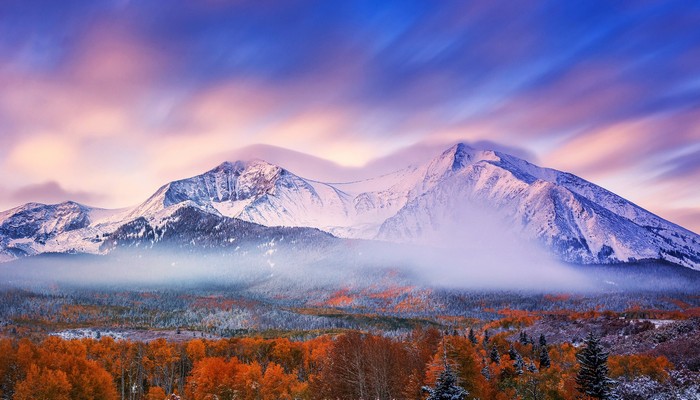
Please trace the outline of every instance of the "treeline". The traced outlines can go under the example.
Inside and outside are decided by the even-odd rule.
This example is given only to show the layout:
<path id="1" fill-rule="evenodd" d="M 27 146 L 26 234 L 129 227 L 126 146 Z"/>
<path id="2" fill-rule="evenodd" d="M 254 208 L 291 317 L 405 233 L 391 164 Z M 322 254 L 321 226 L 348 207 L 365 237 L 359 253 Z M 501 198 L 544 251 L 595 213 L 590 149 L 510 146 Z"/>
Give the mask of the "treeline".
<path id="1" fill-rule="evenodd" d="M 549 345 L 544 337 L 530 338 L 524 333 L 511 337 L 512 333 L 503 332 L 493 335 L 488 332 L 456 331 L 444 334 L 437 330 L 417 328 L 403 338 L 392 338 L 354 331 L 335 336 L 323 336 L 303 341 L 292 341 L 288 339 L 236 338 L 216 340 L 195 339 L 182 343 L 169 343 L 162 339 L 146 343 L 114 340 L 110 338 L 71 340 L 49 337 L 39 342 L 11 339 L 0 339 L 0 399 L 162 400 L 174 392 L 186 400 L 215 399 L 425 399 L 424 387 L 433 387 L 447 364 L 454 371 L 459 385 L 469 392 L 469 398 L 490 399 L 580 399 L 576 376 L 579 370 L 577 351 L 570 343 Z M 668 379 L 669 362 L 662 357 L 632 355 L 610 357 L 610 377 L 632 379 L 642 376 L 661 381 Z"/>
<path id="2" fill-rule="evenodd" d="M 213 290 L 184 289 L 180 290 L 88 289 L 54 287 L 34 290 L 0 288 L 0 326 L 10 325 L 32 329 L 45 326 L 45 333 L 61 328 L 92 326 L 107 326 L 129 329 L 147 328 L 164 329 L 186 328 L 226 337 L 241 331 L 262 330 L 366 329 L 397 330 L 412 327 L 413 323 L 398 323 L 395 318 L 410 319 L 429 319 L 439 323 L 445 317 L 489 321 L 501 319 L 503 310 L 522 310 L 541 315 L 561 313 L 565 314 L 613 311 L 630 318 L 682 319 L 700 312 L 700 299 L 694 294 L 607 293 L 595 296 L 571 295 L 539 295 L 524 293 L 498 292 L 427 291 L 405 288 L 383 289 L 377 292 L 334 291 L 330 289 L 314 294 L 302 287 L 280 291 L 266 286 L 258 292 L 224 287 Z M 279 292 L 290 298 L 280 299 Z"/>

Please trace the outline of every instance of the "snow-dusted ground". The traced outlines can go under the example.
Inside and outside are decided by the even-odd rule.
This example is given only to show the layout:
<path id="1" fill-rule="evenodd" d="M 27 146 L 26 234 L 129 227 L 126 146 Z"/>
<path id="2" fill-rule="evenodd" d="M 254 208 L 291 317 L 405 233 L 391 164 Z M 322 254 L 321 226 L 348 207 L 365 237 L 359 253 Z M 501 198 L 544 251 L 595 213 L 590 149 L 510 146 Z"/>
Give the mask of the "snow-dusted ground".
<path id="1" fill-rule="evenodd" d="M 78 328 L 54 332 L 49 335 L 56 336 L 66 340 L 83 339 L 99 339 L 103 337 L 110 337 L 116 340 L 138 341 L 147 342 L 162 338 L 173 342 L 186 341 L 197 338 L 217 339 L 221 337 L 212 334 L 186 330 L 181 330 L 179 334 L 177 330 L 134 330 L 132 329 L 118 330 L 107 328 L 103 329 L 95 328 Z"/>

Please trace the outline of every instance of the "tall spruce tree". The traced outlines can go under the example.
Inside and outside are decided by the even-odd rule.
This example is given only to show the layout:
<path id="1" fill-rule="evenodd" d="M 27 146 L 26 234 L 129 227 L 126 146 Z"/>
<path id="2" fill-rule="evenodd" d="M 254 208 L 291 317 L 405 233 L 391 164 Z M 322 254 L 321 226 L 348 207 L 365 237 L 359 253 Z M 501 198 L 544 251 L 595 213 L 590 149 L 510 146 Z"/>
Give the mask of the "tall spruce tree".
<path id="1" fill-rule="evenodd" d="M 513 344 L 511 344 L 508 352 L 509 356 L 512 359 L 510 360 L 515 360 L 516 357 L 518 353 L 514 347 Z"/>
<path id="2" fill-rule="evenodd" d="M 539 361 L 540 369 L 545 369 L 550 367 L 551 365 L 551 360 L 549 355 L 548 346 L 545 345 L 540 348 Z"/>
<path id="3" fill-rule="evenodd" d="M 614 399 L 613 392 L 613 387 L 614 381 L 607 376 L 609 372 L 607 364 L 608 354 L 601 345 L 599 339 L 591 331 L 584 342 L 585 347 L 581 351 L 577 353 L 576 357 L 580 367 L 576 377 L 577 389 L 580 392 L 593 398 L 605 400 Z"/>
<path id="4" fill-rule="evenodd" d="M 469 392 L 460 386 L 458 384 L 456 375 L 452 370 L 449 364 L 445 363 L 445 368 L 438 377 L 434 388 L 427 387 L 423 387 L 423 390 L 429 394 L 426 400 L 463 400 L 468 396 Z"/>
<path id="5" fill-rule="evenodd" d="M 496 346 L 492 346 L 489 356 L 491 361 L 497 364 L 500 364 L 500 360 L 501 360 L 499 352 Z"/>
<path id="6" fill-rule="evenodd" d="M 444 335 L 442 340 L 444 369 L 438 377 L 434 389 L 427 386 L 422 387 L 423 391 L 429 394 L 426 400 L 463 400 L 468 396 L 469 392 L 458 384 L 457 376 L 452 370 L 447 360 L 447 353 L 444 339 Z"/>
<path id="7" fill-rule="evenodd" d="M 525 363 L 522 357 L 519 353 L 516 353 L 515 360 L 513 364 L 513 366 L 517 375 L 522 375 L 524 372 Z"/>
<path id="8" fill-rule="evenodd" d="M 473 328 L 470 328 L 468 336 L 469 341 L 473 344 L 477 344 L 478 342 L 478 340 L 474 331 Z"/>
<path id="9" fill-rule="evenodd" d="M 520 333 L 519 340 L 521 344 L 526 345 L 528 344 L 528 337 L 526 333 L 522 331 Z"/>

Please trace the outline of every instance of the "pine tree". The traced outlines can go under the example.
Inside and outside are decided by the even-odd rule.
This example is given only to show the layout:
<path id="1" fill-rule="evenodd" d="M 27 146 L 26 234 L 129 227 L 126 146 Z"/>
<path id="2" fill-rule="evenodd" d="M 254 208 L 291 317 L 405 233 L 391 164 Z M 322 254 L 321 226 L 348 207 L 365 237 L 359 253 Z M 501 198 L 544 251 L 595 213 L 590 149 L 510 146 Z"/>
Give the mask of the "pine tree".
<path id="1" fill-rule="evenodd" d="M 576 378 L 577 388 L 578 391 L 593 398 L 605 400 L 613 399 L 613 392 L 612 388 L 614 381 L 608 377 L 609 370 L 607 365 L 608 353 L 602 347 L 598 338 L 591 332 L 584 342 L 585 347 L 575 356 L 580 365 Z"/>
<path id="2" fill-rule="evenodd" d="M 537 369 L 534 363 L 534 362 L 531 361 L 528 366 L 527 368 L 529 372 L 533 373 L 537 372 Z"/>
<path id="3" fill-rule="evenodd" d="M 508 354 L 511 359 L 511 360 L 515 360 L 518 354 L 518 353 L 515 349 L 513 345 L 514 344 L 511 344 L 509 350 Z"/>
<path id="4" fill-rule="evenodd" d="M 500 355 L 496 346 L 492 346 L 489 357 L 490 357 L 490 360 L 495 363 L 498 364 L 500 363 Z"/>
<path id="5" fill-rule="evenodd" d="M 516 352 L 515 360 L 513 366 L 517 375 L 522 375 L 524 372 L 524 365 L 525 367 L 524 361 L 521 355 L 517 353 Z"/>
<path id="6" fill-rule="evenodd" d="M 447 350 L 445 342 L 445 336 L 443 335 L 442 340 L 442 344 L 444 369 L 437 378 L 434 389 L 427 386 L 422 387 L 422 391 L 429 393 L 427 400 L 460 400 L 465 399 L 469 392 L 458 384 L 457 376 L 453 371 L 447 360 Z"/>
<path id="7" fill-rule="evenodd" d="M 548 347 L 545 345 L 540 348 L 539 361 L 540 369 L 545 369 L 550 367 L 551 365 L 551 360 L 549 354 Z"/>
<path id="8" fill-rule="evenodd" d="M 522 331 L 521 330 L 519 340 L 521 344 L 526 345 L 528 344 L 528 338 L 526 333 Z"/>
<path id="9" fill-rule="evenodd" d="M 489 342 L 490 338 L 488 330 L 485 330 L 484 332 L 483 341 L 482 341 L 484 348 L 486 348 Z"/>
<path id="10" fill-rule="evenodd" d="M 456 374 L 452 370 L 449 364 L 445 363 L 445 368 L 438 377 L 434 388 L 427 387 L 423 387 L 423 390 L 429 394 L 426 400 L 461 400 L 466 398 L 469 393 L 465 389 L 458 385 Z"/>
<path id="11" fill-rule="evenodd" d="M 489 366 L 486 362 L 486 361 L 482 356 L 482 361 L 483 367 L 481 371 L 481 373 L 485 378 L 488 381 L 490 381 L 491 377 L 491 372 Z"/>
<path id="12" fill-rule="evenodd" d="M 547 342 L 545 337 L 544 334 L 541 334 L 539 338 L 539 343 L 541 347 L 543 347 L 547 346 Z"/>
<path id="13" fill-rule="evenodd" d="M 478 342 L 478 340 L 474 331 L 473 328 L 470 328 L 468 336 L 469 341 L 473 344 L 477 344 Z"/>

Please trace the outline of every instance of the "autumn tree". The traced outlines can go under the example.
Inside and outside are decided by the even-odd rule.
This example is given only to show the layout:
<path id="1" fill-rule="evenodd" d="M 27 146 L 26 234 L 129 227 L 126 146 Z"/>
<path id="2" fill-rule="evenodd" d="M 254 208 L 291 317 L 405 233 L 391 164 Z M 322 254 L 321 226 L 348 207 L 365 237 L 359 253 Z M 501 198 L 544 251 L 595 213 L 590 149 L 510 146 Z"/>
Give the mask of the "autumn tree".
<path id="1" fill-rule="evenodd" d="M 221 357 L 210 357 L 202 359 L 196 363 L 190 375 L 187 386 L 189 398 L 196 400 L 215 397 L 221 400 L 234 400 L 242 390 L 241 386 L 237 380 L 237 376 L 240 372 L 241 366 L 237 359 L 233 358 L 228 361 Z"/>
<path id="2" fill-rule="evenodd" d="M 383 337 L 353 332 L 338 337 L 321 369 L 318 379 L 315 380 L 314 391 L 320 398 L 342 398 L 352 399 L 363 398 L 390 399 L 400 397 L 406 386 L 413 370 L 408 351 L 402 344 Z"/>
<path id="3" fill-rule="evenodd" d="M 44 367 L 39 367 L 33 364 L 27 373 L 26 378 L 17 385 L 13 400 L 33 400 L 37 399 L 58 400 L 70 400 L 72 387 L 65 372 L 58 370 L 54 370 Z"/>
<path id="4" fill-rule="evenodd" d="M 144 400 L 165 400 L 167 399 L 167 395 L 165 391 L 161 388 L 156 386 L 151 386 L 147 392 Z"/>

